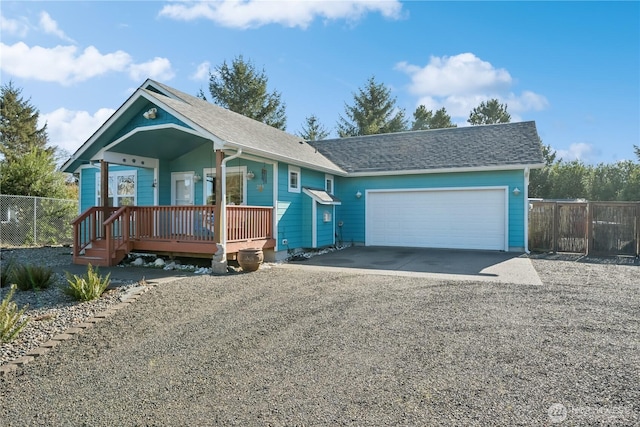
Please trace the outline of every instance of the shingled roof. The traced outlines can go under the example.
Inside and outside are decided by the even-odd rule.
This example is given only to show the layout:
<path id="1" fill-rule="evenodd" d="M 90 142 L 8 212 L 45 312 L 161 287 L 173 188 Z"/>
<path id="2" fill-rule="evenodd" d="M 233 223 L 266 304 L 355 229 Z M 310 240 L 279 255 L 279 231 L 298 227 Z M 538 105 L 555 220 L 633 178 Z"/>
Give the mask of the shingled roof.
<path id="1" fill-rule="evenodd" d="M 349 173 L 364 173 L 437 170 L 446 169 L 470 169 L 526 166 L 535 167 L 541 166 L 543 162 L 540 141 L 534 121 L 524 122 L 394 133 L 344 138 L 308 142 L 321 153 Z"/>
<path id="2" fill-rule="evenodd" d="M 300 165 L 305 165 L 339 174 L 344 172 L 300 137 L 278 129 L 180 91 L 155 81 L 149 80 L 152 85 L 160 88 L 173 97 L 169 97 L 152 90 L 144 89 L 147 94 L 195 123 L 218 138 L 237 148 L 242 148 L 244 152 L 267 156 Z"/>

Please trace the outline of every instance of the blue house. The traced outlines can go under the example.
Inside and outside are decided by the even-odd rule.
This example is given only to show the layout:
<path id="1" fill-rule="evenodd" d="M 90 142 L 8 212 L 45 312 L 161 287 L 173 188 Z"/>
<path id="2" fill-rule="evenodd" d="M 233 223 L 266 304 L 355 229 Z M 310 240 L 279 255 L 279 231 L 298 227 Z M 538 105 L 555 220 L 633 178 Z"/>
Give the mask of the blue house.
<path id="1" fill-rule="evenodd" d="M 528 122 L 396 133 L 309 142 L 149 79 L 67 160 L 62 169 L 78 176 L 80 188 L 80 214 L 74 222 L 74 262 L 101 265 L 117 265 L 130 250 L 210 257 L 222 250 L 229 257 L 244 248 L 263 248 L 267 260 L 282 259 L 295 249 L 324 247 L 340 243 L 367 245 L 473 249 L 526 252 L 528 171 L 543 165 L 541 146 L 534 122 Z"/>

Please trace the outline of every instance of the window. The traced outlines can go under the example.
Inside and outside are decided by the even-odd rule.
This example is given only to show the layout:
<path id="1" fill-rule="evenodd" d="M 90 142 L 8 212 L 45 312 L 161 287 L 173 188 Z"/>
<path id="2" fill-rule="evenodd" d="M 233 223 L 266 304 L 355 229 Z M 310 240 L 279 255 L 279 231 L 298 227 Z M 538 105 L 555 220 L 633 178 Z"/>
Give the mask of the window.
<path id="1" fill-rule="evenodd" d="M 246 204 L 246 167 L 242 166 L 243 167 L 226 167 L 226 205 L 242 205 Z M 204 199 L 207 205 L 215 205 L 216 196 L 215 193 L 215 186 L 216 182 L 215 169 L 204 169 L 205 180 L 204 191 Z"/>
<path id="2" fill-rule="evenodd" d="M 301 179 L 300 168 L 293 166 L 288 166 L 288 191 L 291 192 L 297 192 L 297 193 L 301 192 Z"/>
<path id="3" fill-rule="evenodd" d="M 327 175 L 329 174 L 325 175 L 325 191 L 330 194 L 334 194 L 334 179 L 332 175 Z"/>
<path id="4" fill-rule="evenodd" d="M 119 171 L 115 172 L 109 172 L 108 187 L 108 206 L 118 207 L 123 206 L 135 205 L 136 201 L 137 174 L 136 171 Z M 96 201 L 96 205 L 100 205 L 100 189 L 101 173 L 96 173 L 96 193 L 97 197 Z"/>

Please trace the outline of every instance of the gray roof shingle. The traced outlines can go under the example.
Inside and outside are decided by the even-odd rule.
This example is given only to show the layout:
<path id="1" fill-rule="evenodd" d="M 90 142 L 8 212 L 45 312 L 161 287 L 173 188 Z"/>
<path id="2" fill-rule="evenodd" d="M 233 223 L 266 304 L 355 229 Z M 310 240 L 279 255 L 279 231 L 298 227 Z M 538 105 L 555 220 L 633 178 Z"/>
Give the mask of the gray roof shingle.
<path id="1" fill-rule="evenodd" d="M 540 141 L 534 121 L 525 122 L 393 133 L 308 142 L 344 170 L 350 173 L 382 172 L 492 167 L 525 165 L 538 166 L 543 163 Z"/>
<path id="2" fill-rule="evenodd" d="M 236 147 L 241 147 L 243 151 L 261 155 L 271 155 L 294 164 L 309 165 L 339 174 L 345 173 L 339 167 L 298 136 L 291 134 L 216 105 L 157 82 L 151 81 L 155 85 L 160 87 L 177 99 L 171 98 L 149 89 L 145 89 L 146 93 L 192 121 L 221 140 L 225 141 Z"/>

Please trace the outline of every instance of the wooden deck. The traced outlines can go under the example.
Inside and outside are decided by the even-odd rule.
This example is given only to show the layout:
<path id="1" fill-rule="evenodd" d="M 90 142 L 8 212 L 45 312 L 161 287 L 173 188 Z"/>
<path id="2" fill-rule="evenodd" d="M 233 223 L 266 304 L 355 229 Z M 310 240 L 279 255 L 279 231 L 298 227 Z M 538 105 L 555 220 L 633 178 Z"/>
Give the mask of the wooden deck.
<path id="1" fill-rule="evenodd" d="M 73 260 L 75 264 L 91 264 L 97 266 L 115 266 L 133 251 L 148 252 L 195 257 L 210 257 L 217 251 L 213 229 L 213 216 L 215 205 L 204 206 L 127 206 L 118 208 L 108 207 L 91 207 L 72 222 L 74 235 Z M 227 206 L 226 210 L 227 214 L 227 239 L 226 250 L 227 254 L 233 254 L 244 248 L 275 248 L 275 240 L 273 234 L 273 208 L 258 206 Z"/>

